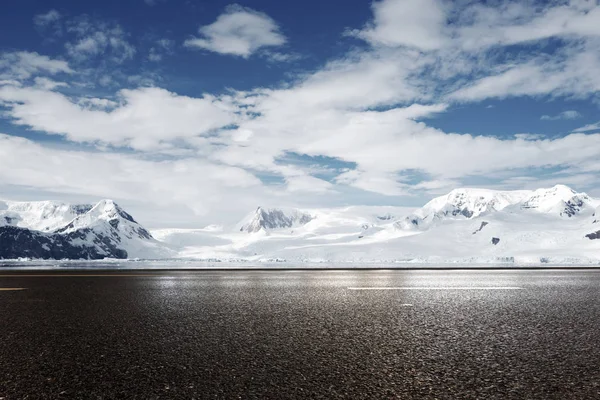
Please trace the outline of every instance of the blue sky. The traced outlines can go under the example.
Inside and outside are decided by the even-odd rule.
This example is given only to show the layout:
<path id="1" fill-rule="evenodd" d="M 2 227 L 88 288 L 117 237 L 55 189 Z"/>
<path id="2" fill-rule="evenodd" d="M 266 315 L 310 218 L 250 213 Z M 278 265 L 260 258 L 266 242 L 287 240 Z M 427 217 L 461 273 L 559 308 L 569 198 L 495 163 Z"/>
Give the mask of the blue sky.
<path id="1" fill-rule="evenodd" d="M 147 0 L 101 1 L 22 0 L 4 5 L 0 20 L 0 188 L 4 198 L 24 200 L 50 198 L 78 201 L 113 198 L 145 216 L 151 224 L 161 225 L 168 214 L 178 224 L 203 224 L 236 219 L 257 206 L 329 207 L 347 205 L 384 205 L 415 206 L 459 186 L 480 186 L 499 189 L 535 188 L 560 183 L 600 196 L 600 137 L 598 91 L 600 87 L 600 7 L 596 1 L 492 2 L 429 0 L 328 1 L 324 2 Z"/>

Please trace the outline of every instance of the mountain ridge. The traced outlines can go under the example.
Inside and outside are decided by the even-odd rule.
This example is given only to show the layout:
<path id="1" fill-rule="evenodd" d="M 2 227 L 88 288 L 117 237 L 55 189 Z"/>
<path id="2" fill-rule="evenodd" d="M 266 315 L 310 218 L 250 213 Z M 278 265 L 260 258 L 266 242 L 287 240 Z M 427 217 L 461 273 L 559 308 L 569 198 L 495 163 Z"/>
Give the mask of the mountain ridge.
<path id="1" fill-rule="evenodd" d="M 111 200 L 105 199 L 93 205 L 71 205 L 60 202 L 3 202 L 6 206 L 0 215 L 4 220 L 4 224 L 0 228 L 2 243 L 0 247 L 0 258 L 17 258 L 21 257 L 49 259 L 89 259 L 150 257 L 154 256 L 160 258 L 172 254 L 167 247 L 155 240 L 149 232 L 135 221 L 133 217 Z M 54 229 L 48 229 L 61 221 L 64 222 L 70 216 L 74 217 L 65 224 Z M 42 230 L 32 228 L 42 226 Z M 39 221 L 35 220 L 36 215 Z"/>
<path id="2" fill-rule="evenodd" d="M 63 205 L 54 207 L 61 212 L 40 213 L 40 203 L 31 208 L 37 211 L 25 219 L 7 206 L 0 209 L 0 218 L 9 217 L 0 226 L 0 258 L 28 257 L 33 258 L 111 258 L 233 260 L 257 261 L 276 260 L 288 262 L 392 262 L 416 260 L 521 260 L 542 263 L 546 260 L 568 260 L 587 259 L 600 261 L 600 200 L 575 191 L 563 184 L 551 188 L 523 191 L 501 191 L 473 188 L 460 188 L 433 199 L 420 208 L 407 212 L 397 207 L 356 206 L 324 209 L 300 209 L 280 207 L 258 207 L 233 228 L 168 229 L 149 232 L 128 213 L 112 200 L 100 200 L 96 205 L 71 208 Z M 42 221 L 34 221 L 32 215 L 51 215 L 50 222 L 54 224 L 74 212 L 78 215 L 50 233 L 17 226 L 24 221 L 31 226 L 50 226 Z"/>

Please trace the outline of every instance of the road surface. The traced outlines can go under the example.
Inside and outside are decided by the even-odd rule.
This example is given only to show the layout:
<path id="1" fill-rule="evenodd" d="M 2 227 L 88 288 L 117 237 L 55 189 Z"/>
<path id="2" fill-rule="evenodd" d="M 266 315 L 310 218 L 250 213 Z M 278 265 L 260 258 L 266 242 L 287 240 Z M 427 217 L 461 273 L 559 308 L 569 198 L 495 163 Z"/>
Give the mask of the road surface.
<path id="1" fill-rule="evenodd" d="M 539 399 L 600 398 L 600 270 L 458 271 L 244 271 L 30 272 L 0 271 L 0 399 L 62 399 L 244 398 L 251 399 L 324 398 Z"/>

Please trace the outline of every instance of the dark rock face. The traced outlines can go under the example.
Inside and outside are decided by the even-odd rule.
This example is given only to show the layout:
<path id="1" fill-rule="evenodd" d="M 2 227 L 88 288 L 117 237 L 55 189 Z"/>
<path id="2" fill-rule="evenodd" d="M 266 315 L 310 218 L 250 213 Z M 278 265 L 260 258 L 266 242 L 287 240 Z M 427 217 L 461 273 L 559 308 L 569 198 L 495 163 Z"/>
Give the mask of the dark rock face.
<path id="1" fill-rule="evenodd" d="M 483 221 L 480 226 L 477 230 L 473 232 L 473 234 L 477 234 L 476 233 L 481 231 L 484 227 L 488 225 L 489 223 L 485 221 Z"/>
<path id="2" fill-rule="evenodd" d="M 595 240 L 600 239 L 600 231 L 596 231 L 596 232 L 591 233 L 585 236 L 587 237 L 587 238 L 591 240 Z"/>
<path id="3" fill-rule="evenodd" d="M 78 215 L 82 215 L 90 211 L 93 207 L 92 205 L 88 204 L 79 204 L 75 205 L 72 205 L 70 208 L 74 214 Z"/>
<path id="4" fill-rule="evenodd" d="M 491 242 L 492 242 L 493 245 L 497 245 L 500 241 L 500 239 L 495 237 L 493 237 Z"/>
<path id="5" fill-rule="evenodd" d="M 457 209 L 453 210 L 451 214 L 454 216 L 461 215 L 462 215 L 467 218 L 471 218 L 472 217 L 474 213 L 470 210 L 468 208 L 464 208 L 462 209 Z"/>
<path id="6" fill-rule="evenodd" d="M 127 252 L 116 247 L 112 240 L 101 235 L 95 235 L 93 243 L 100 246 L 95 247 L 83 245 L 73 245 L 72 241 L 76 239 L 86 240 L 89 234 L 85 229 L 66 234 L 48 233 L 12 226 L 0 227 L 0 259 L 14 259 L 22 257 L 44 259 L 93 259 L 116 258 L 122 259 L 127 258 Z"/>
<path id="7" fill-rule="evenodd" d="M 580 212 L 583 206 L 584 206 L 584 202 L 579 198 L 578 197 L 574 197 L 567 202 L 566 201 L 565 207 L 562 213 L 560 213 L 569 216 L 567 217 L 572 217 Z"/>

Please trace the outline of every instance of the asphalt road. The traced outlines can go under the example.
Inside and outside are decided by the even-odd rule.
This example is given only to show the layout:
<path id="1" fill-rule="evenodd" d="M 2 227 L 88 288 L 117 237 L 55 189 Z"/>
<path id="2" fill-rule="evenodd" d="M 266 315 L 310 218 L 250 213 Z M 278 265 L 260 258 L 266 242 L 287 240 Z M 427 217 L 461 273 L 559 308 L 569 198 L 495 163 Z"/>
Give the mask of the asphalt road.
<path id="1" fill-rule="evenodd" d="M 0 323 L 0 399 L 63 399 L 244 398 L 269 399 L 307 398 L 528 399 L 600 399 L 600 270 L 468 271 L 381 271 L 83 272 L 0 272 Z"/>

